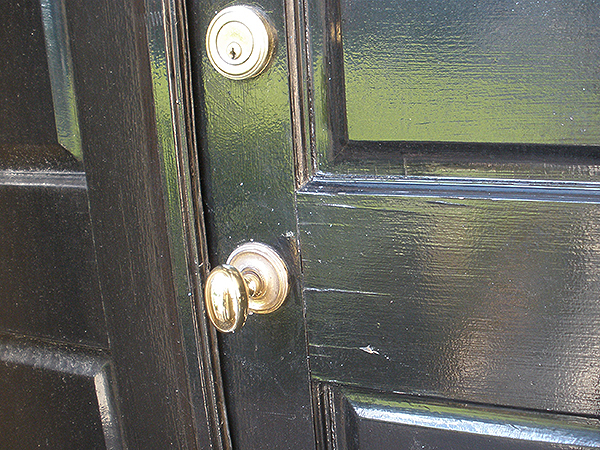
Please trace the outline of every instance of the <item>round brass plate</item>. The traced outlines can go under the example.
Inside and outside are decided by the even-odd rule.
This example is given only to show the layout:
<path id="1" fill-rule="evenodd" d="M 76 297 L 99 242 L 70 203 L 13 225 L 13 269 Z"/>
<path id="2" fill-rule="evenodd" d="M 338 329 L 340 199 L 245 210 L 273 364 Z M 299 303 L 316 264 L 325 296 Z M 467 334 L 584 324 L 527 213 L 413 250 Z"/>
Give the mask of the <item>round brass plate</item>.
<path id="1" fill-rule="evenodd" d="M 209 25 L 206 37 L 206 46 L 209 59 L 214 68 L 224 76 L 233 79 L 246 79 L 259 75 L 268 65 L 273 54 L 276 42 L 276 32 L 263 13 L 255 7 L 244 5 L 235 5 L 226 8 L 219 12 L 212 20 Z"/>
<path id="2" fill-rule="evenodd" d="M 233 250 L 226 263 L 232 265 L 240 271 L 246 280 L 259 280 L 254 282 L 253 293 L 249 298 L 248 308 L 251 312 L 266 314 L 277 310 L 283 303 L 287 296 L 289 288 L 287 265 L 274 249 L 264 243 L 248 242 Z"/>

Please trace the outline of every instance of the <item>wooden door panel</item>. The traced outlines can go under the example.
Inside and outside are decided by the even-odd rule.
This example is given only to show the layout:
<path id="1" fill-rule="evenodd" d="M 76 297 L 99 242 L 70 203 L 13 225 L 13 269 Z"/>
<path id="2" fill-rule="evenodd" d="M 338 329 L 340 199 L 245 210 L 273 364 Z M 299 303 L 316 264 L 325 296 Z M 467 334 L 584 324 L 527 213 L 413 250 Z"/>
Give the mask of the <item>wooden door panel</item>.
<path id="1" fill-rule="evenodd" d="M 0 110 L 3 117 L 0 136 L 0 293 L 0 447 L 5 448 L 31 449 L 36 448 L 92 449 L 123 448 L 120 423 L 115 404 L 108 352 L 109 342 L 98 278 L 88 205 L 87 185 L 80 154 L 76 157 L 61 144 L 55 120 L 62 117 L 56 113 L 49 67 L 40 1 L 4 2 L 0 8 L 5 24 L 0 38 L 7 57 L 3 59 Z"/>
<path id="2" fill-rule="evenodd" d="M 596 20 L 579 20 L 588 9 L 580 2 L 561 2 L 565 7 L 544 15 L 543 4 L 524 6 L 514 15 L 507 2 L 468 2 L 388 2 L 309 0 L 298 7 L 297 2 L 262 2 L 281 38 L 270 67 L 258 77 L 242 81 L 225 79 L 211 67 L 204 50 L 205 29 L 218 8 L 209 2 L 196 5 L 192 29 L 196 96 L 201 100 L 199 129 L 203 130 L 202 177 L 211 264 L 222 263 L 238 244 L 256 239 L 282 251 L 294 278 L 290 298 L 276 314 L 250 317 L 242 330 L 219 337 L 234 444 L 244 448 L 262 447 L 289 448 L 312 438 L 306 431 L 306 386 L 302 375 L 308 373 L 313 384 L 318 448 L 480 448 L 573 448 L 599 445 L 598 417 L 598 294 L 597 222 L 599 213 L 596 91 L 582 84 L 596 82 L 594 39 L 597 34 Z M 511 30 L 511 19 L 519 30 L 520 42 L 493 41 L 488 53 L 481 51 L 482 41 L 460 45 L 480 32 Z M 574 37 L 575 48 L 570 55 L 547 55 L 562 42 L 559 35 Z M 581 129 L 547 117 L 555 105 L 559 115 L 586 123 Z M 465 73 L 491 78 L 495 89 L 481 90 Z M 553 44 L 536 53 L 536 28 Z M 506 46 L 509 50 L 499 72 L 492 56 Z M 290 440 L 281 439 L 281 421 L 290 419 Z M 423 105 L 425 112 L 414 125 L 407 116 Z M 309 367 L 301 360 L 305 325 Z M 469 110 L 456 133 L 456 110 Z M 435 47 L 436 38 L 449 33 L 450 44 Z M 507 103 L 518 102 L 519 115 L 511 115 Z M 512 427 L 535 430 L 528 435 L 511 432 Z M 443 421 L 430 411 L 446 407 Z M 454 63 L 453 84 L 443 85 Z M 296 276 L 301 277 L 302 303 L 297 291 Z M 478 12 L 501 9 L 493 18 Z M 473 113 L 465 92 L 477 103 Z M 583 110 L 586 118 L 566 113 Z M 434 126 L 423 115 L 437 116 Z M 424 133 L 402 134 L 417 127 Z M 410 56 L 415 67 L 402 66 Z M 548 68 L 548 83 L 539 83 Z M 353 390 L 371 393 L 357 398 Z M 312 161 L 312 172 L 301 164 Z M 401 28 L 402 40 L 392 38 Z M 564 82 L 570 85 L 559 97 Z"/>
<path id="3" fill-rule="evenodd" d="M 385 197 L 356 192 L 349 195 L 308 188 L 298 197 L 311 368 L 313 377 L 388 391 L 398 391 L 509 406 L 594 415 L 598 413 L 598 391 L 595 372 L 600 353 L 598 346 L 599 289 L 598 278 L 598 198 L 596 192 L 587 192 L 587 203 L 525 201 L 532 192 L 521 191 L 522 200 L 485 200 L 468 198 L 469 193 L 429 196 L 389 195 L 394 187 L 388 185 Z M 476 197 L 481 191 L 475 190 L 469 194 Z"/>
<path id="4" fill-rule="evenodd" d="M 467 416 L 474 404 L 501 405 L 523 411 L 554 411 L 558 429 L 566 425 L 564 414 L 595 417 L 599 414 L 597 325 L 599 288 L 596 230 L 598 221 L 597 118 L 594 109 L 577 107 L 598 94 L 583 84 L 596 85 L 597 27 L 589 12 L 598 6 L 558 0 L 548 12 L 542 4 L 509 5 L 503 2 L 387 2 L 316 0 L 307 2 L 310 37 L 307 53 L 312 84 L 314 177 L 297 194 L 310 369 L 319 389 L 335 394 L 338 384 L 381 392 L 471 402 L 455 406 Z M 333 420 L 332 429 L 348 427 L 338 420 L 353 420 L 351 439 L 325 444 L 324 448 L 385 448 L 402 439 L 430 448 L 514 448 L 562 448 L 566 442 L 516 442 L 514 437 L 477 435 L 464 430 L 414 426 L 377 413 L 381 398 L 374 394 L 360 409 L 346 398 L 349 414 Z M 566 115 L 591 124 L 578 130 L 554 119 Z M 593 422 L 589 430 L 592 446 L 598 446 L 598 424 Z M 579 45 L 570 50 L 563 38 L 573 33 Z M 337 417 L 333 407 L 321 418 Z M 542 48 L 534 41 L 542 36 L 546 46 Z M 561 23 L 561 30 L 547 25 Z M 516 416 L 505 423 L 518 423 Z"/>
<path id="5" fill-rule="evenodd" d="M 598 48 L 600 7 L 599 3 L 576 0 L 557 0 L 516 2 L 501 0 L 419 0 L 332 0 L 327 6 L 329 10 L 338 7 L 341 26 L 339 45 L 342 49 L 343 78 L 333 82 L 344 85 L 348 139 L 352 141 L 395 141 L 470 142 L 596 145 L 600 143 L 600 120 L 595 106 L 598 102 L 597 69 L 600 53 Z"/>
<path id="6" fill-rule="evenodd" d="M 195 328 L 203 319 L 196 314 L 198 248 L 192 251 L 197 222 L 192 213 L 184 220 L 179 211 L 192 207 L 190 199 L 183 207 L 179 192 L 168 197 L 176 203 L 165 206 L 161 158 L 187 158 L 185 119 L 168 117 L 158 131 L 157 115 L 163 118 L 172 113 L 170 103 L 182 105 L 182 94 L 175 100 L 170 89 L 180 81 L 171 57 L 179 51 L 179 30 L 165 26 L 182 18 L 181 3 L 156 1 L 81 2 L 65 0 L 24 0 L 0 5 L 4 24 L 0 37 L 6 56 L 0 63 L 0 113 L 4 116 L 0 129 L 0 349 L 0 447 L 25 449 L 222 448 L 224 437 L 215 397 L 218 373 L 211 369 L 212 346 L 206 333 Z M 178 171 L 166 179 L 171 189 L 181 188 Z M 162 68 L 151 72 L 150 51 L 154 51 L 153 62 Z M 165 105 L 155 116 L 154 101 Z M 175 122 L 181 134 L 173 138 Z M 165 90 L 156 94 L 153 83 Z M 173 237 L 177 228 L 184 236 Z"/>
<path id="7" fill-rule="evenodd" d="M 0 172 L 0 207 L 3 212 L 0 224 L 0 306 L 3 312 L 0 316 L 0 330 L 58 341 L 97 346 L 107 348 L 108 344 L 103 308 L 98 289 L 98 283 L 87 201 L 85 178 L 84 173 Z"/>
<path id="8" fill-rule="evenodd" d="M 7 144 L 41 146 L 56 143 L 57 137 L 54 120 L 52 94 L 47 60 L 40 2 L 28 0 L 21 2 L 3 2 L 0 8 L 0 13 L 5 19 L 5 25 L 0 32 L 0 39 L 5 49 L 4 55 L 0 64 L 0 83 L 2 90 L 0 97 L 0 114 L 3 118 L 0 124 L 0 142 L 4 148 Z"/>
<path id="9" fill-rule="evenodd" d="M 331 421 L 333 432 L 325 437 L 334 448 L 382 450 L 387 449 L 416 449 L 475 450 L 486 448 L 498 450 L 578 449 L 597 448 L 600 443 L 600 436 L 597 431 L 599 424 L 597 419 L 589 419 L 522 411 L 495 407 L 484 407 L 480 405 L 445 402 L 439 400 L 369 393 L 354 389 L 321 385 L 323 405 L 328 408 L 327 420 Z"/>
<path id="10" fill-rule="evenodd" d="M 64 49 L 68 44 L 66 39 L 50 39 L 44 29 L 41 1 L 26 0 L 21 2 L 4 2 L 0 7 L 0 15 L 5 18 L 5 25 L 0 32 L 0 41 L 6 50 L 0 64 L 0 84 L 2 88 L 0 95 L 0 169 L 27 170 L 33 169 L 82 171 L 80 145 L 75 145 L 77 157 L 66 148 L 60 143 L 79 141 L 79 135 L 64 139 L 63 134 L 66 128 L 78 130 L 77 124 L 71 116 L 76 117 L 73 92 L 63 92 L 56 88 L 56 99 L 52 91 L 57 84 L 65 83 L 64 78 L 69 76 L 70 61 L 60 58 L 59 49 Z M 47 25 L 53 21 L 63 26 L 60 14 L 46 17 Z M 61 66 L 63 73 L 51 73 L 50 66 Z M 56 108 L 56 101 L 71 107 L 70 110 Z M 46 4 L 60 5 L 63 0 L 49 0 Z M 48 56 L 47 48 L 54 49 Z"/>
<path id="11" fill-rule="evenodd" d="M 40 448 L 83 449 L 123 449 L 112 383 L 111 369 L 108 359 L 101 352 L 63 345 L 57 346 L 29 339 L 2 336 L 0 340 L 0 390 L 2 401 L 0 412 L 0 441 L 3 448 L 27 449 Z"/>

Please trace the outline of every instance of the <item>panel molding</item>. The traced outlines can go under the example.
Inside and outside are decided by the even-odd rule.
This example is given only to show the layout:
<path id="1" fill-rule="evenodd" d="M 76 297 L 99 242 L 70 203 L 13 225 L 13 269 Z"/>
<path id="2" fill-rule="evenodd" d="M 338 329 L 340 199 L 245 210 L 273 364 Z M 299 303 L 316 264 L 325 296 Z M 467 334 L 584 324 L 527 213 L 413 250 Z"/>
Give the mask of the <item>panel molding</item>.
<path id="1" fill-rule="evenodd" d="M 64 0 L 40 0 L 44 30 L 48 64 L 53 102 L 56 131 L 59 144 L 69 151 L 79 162 L 83 159 L 83 155 L 78 116 L 71 55 L 68 32 L 66 24 L 66 14 Z"/>
<path id="2" fill-rule="evenodd" d="M 54 372 L 70 375 L 88 380 L 94 387 L 99 416 L 102 426 L 106 448 L 118 450 L 124 448 L 123 432 L 121 426 L 116 399 L 116 389 L 112 372 L 112 363 L 108 354 L 104 351 L 88 347 L 60 344 L 56 344 L 42 340 L 20 337 L 12 335 L 0 334 L 0 362 L 17 366 L 24 366 L 41 372 Z M 44 404 L 38 406 L 44 409 Z M 34 430 L 35 424 L 30 424 Z M 47 411 L 48 415 L 53 412 Z"/>
<path id="3" fill-rule="evenodd" d="M 84 172 L 76 172 L 21 170 L 0 170 L 0 186 L 42 187 L 53 188 L 58 188 L 87 189 L 87 184 Z"/>
<path id="4" fill-rule="evenodd" d="M 321 404 L 321 412 L 327 424 L 326 438 L 319 448 L 324 450 L 369 448 L 375 450 L 391 447 L 381 447 L 383 442 L 394 444 L 394 448 L 410 448 L 417 441 L 425 448 L 439 448 L 435 443 L 444 442 L 444 448 L 469 448 L 482 442 L 493 448 L 522 448 L 531 449 L 554 448 L 595 448 L 600 446 L 600 421 L 595 418 L 587 418 L 533 411 L 526 411 L 430 398 L 372 392 L 335 384 L 314 382 L 315 393 L 325 400 Z M 371 433 L 375 428 L 379 431 Z"/>

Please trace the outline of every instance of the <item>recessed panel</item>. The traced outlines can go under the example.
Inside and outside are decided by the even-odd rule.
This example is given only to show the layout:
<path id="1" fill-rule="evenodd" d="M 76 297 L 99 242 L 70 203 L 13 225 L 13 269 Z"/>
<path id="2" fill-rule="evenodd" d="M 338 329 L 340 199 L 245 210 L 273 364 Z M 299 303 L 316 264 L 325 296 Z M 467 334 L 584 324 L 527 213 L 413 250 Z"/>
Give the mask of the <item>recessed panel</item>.
<path id="1" fill-rule="evenodd" d="M 99 352 L 88 349 L 49 344 L 37 341 L 0 335 L 0 447 L 8 449 L 62 449 L 67 450 L 122 449 L 122 442 L 115 408 L 109 362 Z"/>
<path id="2" fill-rule="evenodd" d="M 101 296 L 99 290 L 87 200 L 84 174 L 38 173 L 23 173 L 0 171 L 0 209 L 2 215 L 0 229 L 0 331 L 45 338 L 66 342 L 81 343 L 104 347 L 109 346 Z"/>
<path id="3" fill-rule="evenodd" d="M 2 2 L 0 9 L 4 24 L 0 32 L 0 41 L 3 47 L 3 56 L 0 63 L 0 78 L 3 88 L 0 97 L 0 145 L 10 144 L 47 145 L 57 141 L 54 118 L 52 96 L 40 2 L 36 0 L 25 0 L 20 2 Z"/>
<path id="4" fill-rule="evenodd" d="M 574 449 L 597 448 L 600 444 L 600 424 L 597 419 L 578 418 L 544 413 L 516 411 L 507 408 L 487 407 L 457 402 L 444 402 L 438 400 L 363 392 L 350 389 L 328 386 L 324 388 L 331 400 L 334 436 L 339 448 L 379 450 L 395 449 L 400 450 L 424 449 L 469 450 L 491 449 L 498 450 L 518 450 Z"/>
<path id="5" fill-rule="evenodd" d="M 557 0 L 538 1 L 456 0 L 341 0 L 341 32 L 348 140 L 353 141 L 421 141 L 593 145 L 600 145 L 600 46 L 600 6 L 597 2 Z M 331 83 L 344 83 L 343 79 L 334 79 Z"/>
<path id="6" fill-rule="evenodd" d="M 82 152 L 66 25 L 63 0 L 23 0 L 19 2 L 1 2 L 0 15 L 4 21 L 0 33 L 0 44 L 4 50 L 0 62 L 0 84 L 2 88 L 0 95 L 0 168 L 21 169 L 41 168 L 46 169 L 81 170 Z"/>
<path id="7" fill-rule="evenodd" d="M 473 187 L 441 186 L 436 183 L 383 183 L 345 184 L 337 186 L 322 182 L 299 195 L 299 214 L 311 372 L 314 378 L 380 390 L 458 399 L 481 403 L 591 415 L 599 414 L 597 381 L 600 376 L 600 239 L 600 198 L 594 190 L 574 190 Z"/>

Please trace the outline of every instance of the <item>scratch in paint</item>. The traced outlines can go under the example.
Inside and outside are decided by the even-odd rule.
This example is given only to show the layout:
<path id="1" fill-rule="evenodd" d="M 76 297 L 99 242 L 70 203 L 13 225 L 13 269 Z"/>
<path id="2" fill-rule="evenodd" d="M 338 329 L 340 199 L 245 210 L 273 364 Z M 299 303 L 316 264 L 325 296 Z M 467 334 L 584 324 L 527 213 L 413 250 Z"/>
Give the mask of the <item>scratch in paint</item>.
<path id="1" fill-rule="evenodd" d="M 323 204 L 323 206 L 335 207 L 351 209 L 356 209 L 356 207 L 351 205 L 341 204 L 337 204 L 330 203 L 326 204 Z"/>
<path id="2" fill-rule="evenodd" d="M 370 344 L 365 347 L 359 347 L 359 349 L 365 352 L 370 354 L 374 354 L 378 355 L 380 354 L 378 350 L 374 349 Z"/>

